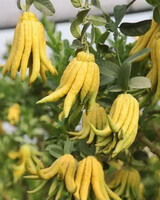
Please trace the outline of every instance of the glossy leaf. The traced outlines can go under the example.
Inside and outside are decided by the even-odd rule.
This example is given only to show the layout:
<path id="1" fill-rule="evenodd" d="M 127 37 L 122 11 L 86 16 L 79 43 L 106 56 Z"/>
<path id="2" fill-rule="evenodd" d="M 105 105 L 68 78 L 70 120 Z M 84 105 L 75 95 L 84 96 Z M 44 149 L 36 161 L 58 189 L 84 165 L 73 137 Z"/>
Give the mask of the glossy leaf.
<path id="1" fill-rule="evenodd" d="M 17 0 L 17 6 L 21 11 L 22 9 L 21 4 L 21 0 Z"/>
<path id="2" fill-rule="evenodd" d="M 109 32 L 107 31 L 102 34 L 101 33 L 101 37 L 100 35 L 98 42 L 99 40 L 99 43 L 104 43 L 108 37 L 109 36 Z"/>
<path id="3" fill-rule="evenodd" d="M 138 160 L 143 161 L 141 160 L 146 161 L 148 158 L 148 154 L 147 153 L 143 151 L 137 150 L 136 153 L 135 151 L 133 155 L 136 160 Z"/>
<path id="4" fill-rule="evenodd" d="M 106 25 L 107 22 L 106 21 L 103 17 L 94 15 L 90 15 L 88 18 L 88 20 L 96 26 L 102 26 Z"/>
<path id="5" fill-rule="evenodd" d="M 131 63 L 135 61 L 137 61 L 135 60 L 142 56 L 151 51 L 149 48 L 144 48 L 146 49 L 143 49 L 140 51 L 136 53 L 131 56 L 130 56 L 123 62 L 126 63 Z"/>
<path id="6" fill-rule="evenodd" d="M 145 77 L 139 76 L 138 77 L 134 77 L 129 80 L 129 87 L 132 88 L 136 88 L 141 89 L 150 88 L 151 87 L 151 83 L 149 79 Z"/>
<path id="7" fill-rule="evenodd" d="M 50 144 L 52 145 L 48 145 L 46 149 L 53 157 L 57 158 L 61 157 L 64 153 L 61 146 L 54 144 Z"/>
<path id="8" fill-rule="evenodd" d="M 154 10 L 153 15 L 154 20 L 159 24 L 160 24 L 160 7 L 156 7 Z"/>
<path id="9" fill-rule="evenodd" d="M 82 41 L 83 41 L 83 37 L 84 37 L 86 32 L 90 25 L 90 22 L 89 22 L 87 23 L 83 26 L 83 28 L 81 34 Z"/>
<path id="10" fill-rule="evenodd" d="M 99 39 L 102 34 L 99 28 L 96 27 L 94 28 L 95 32 L 95 43 L 98 44 L 99 40 Z"/>
<path id="11" fill-rule="evenodd" d="M 109 47 L 109 46 L 105 44 L 101 43 L 98 43 L 97 48 L 98 51 L 100 51 L 105 54 L 107 51 L 108 53 Z"/>
<path id="12" fill-rule="evenodd" d="M 92 45 L 95 41 L 95 28 L 92 24 L 91 33 L 91 43 Z"/>
<path id="13" fill-rule="evenodd" d="M 55 9 L 54 9 L 53 5 L 50 0 L 34 0 L 34 2 L 33 3 L 36 8 L 45 15 L 50 16 L 51 16 L 55 13 Z"/>
<path id="14" fill-rule="evenodd" d="M 92 5 L 93 5 L 98 8 L 101 9 L 100 1 L 98 0 L 91 0 Z"/>
<path id="15" fill-rule="evenodd" d="M 33 5 L 31 4 L 35 1 L 33 0 L 26 0 L 26 5 L 28 6 Z"/>
<path id="16" fill-rule="evenodd" d="M 84 22 L 87 15 L 90 10 L 90 8 L 88 8 L 83 10 L 82 10 L 78 12 L 77 16 L 77 20 L 79 23 L 80 24 Z"/>
<path id="17" fill-rule="evenodd" d="M 119 76 L 120 70 L 119 66 L 112 62 L 107 60 L 103 61 L 101 61 L 100 64 L 100 73 L 104 75 L 106 75 L 110 77 L 118 78 Z"/>
<path id="18" fill-rule="evenodd" d="M 124 90 L 122 91 L 126 91 L 128 88 L 128 82 L 130 78 L 131 70 L 131 64 L 129 63 L 124 63 L 121 67 L 118 79 L 117 78 L 120 87 Z"/>
<path id="19" fill-rule="evenodd" d="M 148 3 L 155 7 L 156 7 L 160 6 L 160 1 L 158 0 L 146 0 Z"/>
<path id="20" fill-rule="evenodd" d="M 79 40 L 75 39 L 76 40 L 73 40 L 71 47 L 74 49 L 81 49 L 83 46 Z"/>
<path id="21" fill-rule="evenodd" d="M 111 92 L 121 92 L 123 89 L 118 85 L 114 85 L 110 87 L 109 90 Z"/>
<path id="22" fill-rule="evenodd" d="M 79 28 L 79 23 L 76 18 L 74 21 L 72 21 L 70 29 L 72 34 L 75 38 L 80 38 L 81 34 L 80 27 Z"/>
<path id="23" fill-rule="evenodd" d="M 68 139 L 68 140 L 64 142 L 64 153 L 67 154 L 71 154 L 73 150 L 73 142 Z"/>
<path id="24" fill-rule="evenodd" d="M 109 21 L 110 22 L 106 24 L 106 28 L 110 31 L 117 34 L 117 27 L 115 23 L 111 18 Z"/>
<path id="25" fill-rule="evenodd" d="M 116 79 L 113 77 L 112 77 L 105 75 L 102 74 L 101 77 L 100 82 L 100 86 L 103 86 L 108 84 L 109 83 L 110 83 Z"/>
<path id="26" fill-rule="evenodd" d="M 113 13 L 115 18 L 115 22 L 116 26 L 118 26 L 123 18 L 125 14 L 127 9 L 127 5 L 118 5 L 114 7 L 114 13 Z"/>
<path id="27" fill-rule="evenodd" d="M 120 30 L 124 35 L 131 36 L 139 36 L 145 34 L 150 28 L 151 24 L 151 20 L 146 20 L 144 21 L 143 21 L 135 23 L 122 23 L 120 26 Z"/>
<path id="28" fill-rule="evenodd" d="M 82 7 L 81 6 L 82 4 L 82 0 L 71 0 L 72 5 L 76 8 Z"/>

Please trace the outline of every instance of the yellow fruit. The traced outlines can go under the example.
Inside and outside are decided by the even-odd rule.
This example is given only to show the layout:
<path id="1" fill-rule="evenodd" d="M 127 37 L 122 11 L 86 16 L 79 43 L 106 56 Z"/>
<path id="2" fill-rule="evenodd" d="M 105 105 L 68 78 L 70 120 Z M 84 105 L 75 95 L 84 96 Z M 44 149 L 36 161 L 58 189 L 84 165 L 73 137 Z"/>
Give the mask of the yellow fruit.
<path id="1" fill-rule="evenodd" d="M 2 74 L 5 75 L 7 71 L 11 72 L 11 76 L 14 80 L 16 77 L 17 72 L 20 71 L 22 81 L 24 80 L 26 75 L 27 67 L 29 68 L 29 82 L 30 84 L 34 82 L 36 80 L 40 73 L 44 81 L 46 79 L 45 76 L 44 66 L 53 74 L 57 74 L 56 70 L 51 63 L 51 61 L 47 58 L 46 53 L 46 44 L 43 25 L 39 22 L 37 18 L 33 13 L 29 12 L 23 12 L 19 19 L 18 23 L 16 27 L 14 37 L 13 44 L 11 50 L 10 55 L 7 61 L 6 65 L 3 66 L 3 69 Z"/>
<path id="2" fill-rule="evenodd" d="M 8 112 L 8 120 L 11 122 L 9 123 L 13 125 L 19 122 L 20 118 L 20 112 L 21 114 L 20 105 L 16 103 L 14 104 L 13 105 L 9 107 Z"/>
<path id="3" fill-rule="evenodd" d="M 81 102 L 86 105 L 87 109 L 88 110 L 89 110 L 94 106 L 99 86 L 99 68 L 94 59 L 94 55 L 82 51 L 77 54 L 77 55 L 68 65 L 65 70 L 61 78 L 59 86 L 57 88 L 53 93 L 39 101 L 37 103 L 55 102 L 59 100 L 60 98 L 65 97 L 62 117 L 68 118 L 66 117 L 68 117 L 73 106 L 78 98 L 80 98 Z"/>
<path id="4" fill-rule="evenodd" d="M 94 141 L 95 137 L 95 134 L 93 130 L 91 129 L 90 124 L 91 123 L 97 128 L 103 128 L 105 123 L 105 126 L 107 121 L 107 116 L 105 111 L 103 107 L 102 107 L 97 103 L 95 103 L 91 110 L 87 112 L 87 111 L 84 112 L 82 116 L 82 130 L 79 132 L 68 132 L 70 136 L 76 136 L 71 139 L 83 139 L 88 138 L 87 143 L 90 144 Z"/>

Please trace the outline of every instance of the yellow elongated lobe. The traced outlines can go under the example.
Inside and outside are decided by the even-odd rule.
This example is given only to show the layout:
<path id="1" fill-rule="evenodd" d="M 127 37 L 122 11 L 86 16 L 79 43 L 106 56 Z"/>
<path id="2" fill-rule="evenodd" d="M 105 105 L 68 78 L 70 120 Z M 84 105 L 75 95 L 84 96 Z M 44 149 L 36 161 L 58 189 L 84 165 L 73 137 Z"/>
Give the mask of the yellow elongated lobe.
<path id="1" fill-rule="evenodd" d="M 107 116 L 103 107 L 102 107 L 97 103 L 95 103 L 93 108 L 89 111 L 85 111 L 82 116 L 82 130 L 78 132 L 68 132 L 70 136 L 76 136 L 71 139 L 83 139 L 88 138 L 87 143 L 90 144 L 92 143 L 95 137 L 95 134 L 93 130 L 91 129 L 90 124 L 91 123 L 97 128 L 99 127 L 101 130 L 103 127 L 105 123 L 106 125 L 107 120 Z"/>
<path id="2" fill-rule="evenodd" d="M 31 21 L 33 22 L 31 22 L 32 30 L 32 48 L 33 62 L 32 71 L 31 75 L 29 79 L 29 84 L 33 83 L 35 81 L 39 74 L 40 70 L 40 59 L 39 44 L 40 41 L 38 39 L 39 35 L 38 28 L 38 24 L 37 24 L 38 22 Z"/>
<path id="3" fill-rule="evenodd" d="M 40 74 L 44 82 L 46 82 L 47 78 L 46 77 L 46 72 L 48 71 L 46 67 L 42 64 L 41 63 L 40 70 Z"/>
<path id="4" fill-rule="evenodd" d="M 64 96 L 65 96 L 71 87 L 79 70 L 81 65 L 81 62 L 79 62 L 75 61 L 73 64 L 74 68 L 70 76 L 70 78 L 67 82 L 63 87 L 61 87 L 54 92 L 49 95 L 45 97 L 41 100 L 38 101 L 37 104 L 42 103 L 51 102 L 55 102 L 57 101 Z"/>
<path id="5" fill-rule="evenodd" d="M 65 184 L 67 189 L 70 193 L 74 193 L 76 190 L 75 175 L 77 167 L 77 162 L 72 156 L 72 159 L 71 159 L 66 172 L 65 179 Z"/>
<path id="6" fill-rule="evenodd" d="M 153 101 L 153 103 L 155 103 L 159 100 L 160 96 L 160 62 L 159 64 L 160 60 L 159 56 L 160 42 L 160 37 L 159 37 L 156 42 L 156 59 L 157 69 L 158 75 L 157 86 L 155 95 Z"/>
<path id="7" fill-rule="evenodd" d="M 94 157 L 91 157 L 92 161 L 92 174 L 91 181 L 93 190 L 95 195 L 98 200 L 109 200 L 109 197 L 106 191 L 105 190 L 104 185 L 105 187 L 104 182 L 104 173 L 101 165 L 98 160 Z"/>
<path id="8" fill-rule="evenodd" d="M 80 190 L 80 199 L 87 200 L 88 198 L 89 189 L 91 180 L 92 170 L 92 161 L 90 157 L 87 157 L 86 159 L 86 163 L 84 172 L 82 178 Z"/>
<path id="9" fill-rule="evenodd" d="M 88 68 L 84 83 L 83 84 L 80 95 L 81 103 L 83 103 L 83 101 L 89 91 L 90 88 L 93 80 L 94 72 L 95 68 L 92 66 L 92 62 L 89 62 L 88 64 Z"/>
<path id="10" fill-rule="evenodd" d="M 14 35 L 13 42 L 11 49 L 10 54 L 6 63 L 3 67 L 2 73 L 3 77 L 8 71 L 10 71 L 13 59 L 14 58 L 17 47 L 18 37 L 18 35 L 20 23 L 18 23 L 16 27 Z"/>
<path id="11" fill-rule="evenodd" d="M 154 33 L 155 30 L 157 29 L 158 25 L 153 19 L 152 22 L 150 29 L 149 30 L 149 31 L 142 36 L 140 36 L 140 37 L 133 48 L 132 49 L 130 53 L 130 55 L 134 55 L 132 54 L 136 53 L 144 48 L 146 48 L 151 38 Z M 136 60 L 136 61 L 140 61 L 146 57 L 148 54 L 146 54 L 146 56 L 142 56 L 142 57 Z"/>
<path id="12" fill-rule="evenodd" d="M 13 170 L 14 180 L 16 181 L 27 171 L 32 174 L 36 175 L 37 173 L 36 168 L 37 162 L 40 162 L 39 158 L 37 156 L 39 152 L 34 150 L 30 145 L 26 144 L 25 144 L 20 147 L 20 149 L 16 152 L 12 152 L 14 151 L 9 152 L 8 156 L 12 159 L 18 159 L 18 163 L 13 166 Z M 39 177 L 37 176 L 31 176 L 37 178 Z"/>
<path id="13" fill-rule="evenodd" d="M 39 21 L 37 25 L 39 28 L 38 27 L 39 33 L 39 41 L 40 57 L 41 61 L 46 67 L 53 75 L 57 74 L 57 70 L 55 68 L 52 64 L 50 60 L 48 58 L 46 54 L 46 43 L 44 29 L 43 24 L 40 22 Z"/>
<path id="14" fill-rule="evenodd" d="M 24 43 L 25 45 L 24 40 L 24 23 L 22 22 L 19 27 L 18 36 L 17 47 L 14 58 L 13 59 L 11 66 L 11 76 L 14 80 L 16 78 L 16 74 L 20 66 L 20 64 L 22 57 L 24 49 Z"/>
<path id="15" fill-rule="evenodd" d="M 65 99 L 64 104 L 64 112 L 65 118 L 67 118 L 69 114 L 71 108 L 76 97 L 76 96 L 79 92 L 82 86 L 85 79 L 85 78 L 87 71 L 87 63 L 83 62 L 85 63 L 82 62 L 81 66 L 78 72 L 74 82 L 73 82 L 72 86 L 69 91 Z"/>
<path id="16" fill-rule="evenodd" d="M 43 25 L 39 22 L 37 18 L 33 13 L 29 12 L 24 12 L 20 17 L 17 25 L 15 31 L 12 48 L 8 59 L 6 65 L 3 66 L 3 69 L 2 74 L 5 75 L 8 70 L 11 74 L 11 76 L 14 80 L 16 77 L 17 72 L 20 71 L 21 80 L 23 81 L 25 79 L 26 75 L 27 68 L 29 68 L 29 84 L 33 83 L 37 78 L 40 74 L 41 75 L 43 80 L 45 81 L 46 79 L 45 71 L 43 66 L 49 70 L 52 74 L 57 74 L 56 70 L 49 59 L 48 58 L 46 54 L 46 43 Z"/>
<path id="17" fill-rule="evenodd" d="M 115 123 L 115 129 L 117 126 L 119 131 L 121 129 L 123 125 L 126 121 L 128 115 L 130 103 L 130 98 L 135 98 L 128 94 L 121 94 L 115 99 L 112 105 L 109 115 L 113 123 L 114 123 Z M 92 124 L 91 127 L 95 133 L 96 135 L 103 136 L 108 136 L 113 133 L 112 132 L 112 131 L 108 124 L 103 130 L 99 130 L 95 128 Z M 137 114 L 139 113 L 137 110 Z"/>
<path id="18" fill-rule="evenodd" d="M 25 21 L 24 27 L 25 31 L 24 36 L 25 44 L 24 51 L 22 56 L 21 65 L 21 80 L 24 81 L 26 74 L 28 64 L 30 55 L 31 54 L 32 40 L 32 32 L 31 23 L 27 21 L 26 23 Z"/>
<path id="19" fill-rule="evenodd" d="M 117 171 L 113 174 L 111 179 L 110 182 L 115 183 L 111 186 L 109 183 L 109 187 L 112 188 L 113 191 L 121 197 L 125 196 L 132 197 L 132 199 L 134 194 L 134 199 L 137 199 L 138 197 L 140 188 L 141 180 L 139 172 L 136 169 L 132 168 L 123 168 Z"/>
<path id="20" fill-rule="evenodd" d="M 85 169 L 86 163 L 86 159 L 81 160 L 78 164 L 76 173 L 75 182 L 76 186 L 76 190 L 74 194 L 73 194 L 76 199 L 80 199 L 80 190 L 81 184 Z"/>
<path id="21" fill-rule="evenodd" d="M 60 83 L 56 90 L 48 96 L 38 101 L 37 103 L 41 103 L 54 102 L 58 101 L 60 98 L 65 97 L 63 111 L 63 117 L 66 118 L 68 117 L 76 99 L 80 98 L 81 102 L 81 103 L 86 104 L 87 110 L 91 109 L 94 106 L 99 86 L 99 68 L 97 64 L 95 63 L 95 59 L 93 54 L 87 53 L 82 51 L 78 53 L 76 57 L 72 59 L 72 60 L 68 65 L 63 73 L 62 77 L 61 78 Z M 44 64 L 47 69 L 47 65 L 43 62 Z M 40 56 L 43 56 L 41 55 L 41 50 L 40 52 Z"/>
<path id="22" fill-rule="evenodd" d="M 130 147 L 130 146 L 134 141 L 136 137 L 138 125 L 139 115 L 139 104 L 138 102 L 132 95 L 128 94 L 120 94 L 115 100 L 112 105 L 110 112 L 108 116 L 108 123 L 106 127 L 102 130 L 98 130 L 92 123 L 91 126 L 92 130 L 94 131 L 97 136 L 101 136 L 105 138 L 100 142 L 95 145 L 98 147 L 103 147 L 105 148 L 101 150 L 99 150 L 107 155 L 110 151 L 112 155 L 112 157 L 114 157 L 120 152 Z"/>

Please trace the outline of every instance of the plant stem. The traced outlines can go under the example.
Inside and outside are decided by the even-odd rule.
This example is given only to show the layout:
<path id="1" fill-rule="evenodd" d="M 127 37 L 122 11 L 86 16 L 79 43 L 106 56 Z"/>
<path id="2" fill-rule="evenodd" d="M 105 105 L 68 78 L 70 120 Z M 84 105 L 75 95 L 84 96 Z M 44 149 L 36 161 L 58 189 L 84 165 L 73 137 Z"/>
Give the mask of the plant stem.
<path id="1" fill-rule="evenodd" d="M 147 146 L 153 154 L 156 154 L 160 159 L 160 148 L 158 147 L 149 140 L 143 135 L 141 134 L 143 133 L 139 133 L 138 136 L 138 137 L 140 141 L 141 142 Z"/>
<path id="2" fill-rule="evenodd" d="M 127 9 L 128 8 L 137 0 L 133 0 L 127 5 Z"/>
<path id="3" fill-rule="evenodd" d="M 148 115 L 159 114 L 160 114 L 160 110 L 151 110 L 153 111 L 149 111 L 148 114 Z"/>
<path id="4" fill-rule="evenodd" d="M 120 66 L 121 66 L 121 62 L 119 53 L 118 44 L 118 34 L 117 32 L 114 36 L 115 44 L 115 50 L 116 52 L 119 65 Z"/>

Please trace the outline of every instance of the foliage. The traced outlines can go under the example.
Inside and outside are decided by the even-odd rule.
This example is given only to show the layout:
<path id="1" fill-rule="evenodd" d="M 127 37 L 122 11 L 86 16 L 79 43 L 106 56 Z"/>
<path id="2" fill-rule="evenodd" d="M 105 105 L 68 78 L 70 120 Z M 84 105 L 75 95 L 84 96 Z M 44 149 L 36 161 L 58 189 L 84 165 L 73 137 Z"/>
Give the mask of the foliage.
<path id="1" fill-rule="evenodd" d="M 139 124 L 139 132 L 135 143 L 130 147 L 128 151 L 121 153 L 114 159 L 108 161 L 106 156 L 102 155 L 100 158 L 102 161 L 106 170 L 106 174 L 115 171 L 115 166 L 112 162 L 116 163 L 121 162 L 135 168 L 140 172 L 143 184 L 145 189 L 144 194 L 146 200 L 154 199 L 159 200 L 160 180 L 160 161 L 155 154 L 155 148 L 159 149 L 160 135 L 160 104 L 152 105 L 151 102 L 152 96 L 148 95 L 147 91 L 151 84 L 146 75 L 150 69 L 150 60 L 147 58 L 140 62 L 135 62 L 136 59 L 146 54 L 151 49 L 144 49 L 131 56 L 129 53 L 134 44 L 127 44 L 127 36 L 139 36 L 147 32 L 150 27 L 151 21 L 147 20 L 133 24 L 121 22 L 127 10 L 133 1 L 127 5 L 118 5 L 113 9 L 114 20 L 102 9 L 99 0 L 84 1 L 80 0 L 70 0 L 74 7 L 79 9 L 78 13 L 71 23 L 71 32 L 74 38 L 72 45 L 68 40 L 62 40 L 61 33 L 56 30 L 56 25 L 44 16 L 42 21 L 48 37 L 47 44 L 50 48 L 51 52 L 51 59 L 55 66 L 58 72 L 58 76 L 47 75 L 47 82 L 43 84 L 41 79 L 36 80 L 31 86 L 26 85 L 28 80 L 21 82 L 19 79 L 13 80 L 8 76 L 4 77 L 0 77 L 0 121 L 6 122 L 2 125 L 6 133 L 0 135 L 0 167 L 1 165 L 0 176 L 4 178 L 0 180 L 0 190 L 3 200 L 19 200 L 23 199 L 28 200 L 37 200 L 48 194 L 46 187 L 38 193 L 31 195 L 26 192 L 39 185 L 40 181 L 35 181 L 24 179 L 19 180 L 18 184 L 13 182 L 12 174 L 14 162 L 8 157 L 8 153 L 12 150 L 18 150 L 21 145 L 25 143 L 30 143 L 38 149 L 43 152 L 42 159 L 47 166 L 64 154 L 71 153 L 79 160 L 84 157 L 95 154 L 94 144 L 88 145 L 85 140 L 75 141 L 70 140 L 67 132 L 75 130 L 79 124 L 82 114 L 82 108 L 78 103 L 73 107 L 72 112 L 68 119 L 58 120 L 58 116 L 62 109 L 63 99 L 55 103 L 50 103 L 37 105 L 36 102 L 47 95 L 57 87 L 64 70 L 71 59 L 81 50 L 87 50 L 94 54 L 100 69 L 101 76 L 99 92 L 97 98 L 97 102 L 104 107 L 107 112 L 110 108 L 112 103 L 119 93 L 125 92 L 129 93 L 136 97 L 140 103 L 141 109 Z M 26 0 L 26 6 L 22 5 L 20 0 L 16 2 L 20 9 L 28 10 L 32 4 L 45 15 L 51 15 L 55 12 L 53 7 L 49 0 Z M 7 116 L 9 107 L 15 103 L 20 104 L 21 110 L 20 121 L 14 126 L 10 125 Z M 156 7 L 154 11 L 154 19 L 159 23 L 159 1 L 155 1 L 147 0 L 147 2 Z M 90 11 L 93 5 L 101 11 L 101 16 L 90 15 Z M 7 44 L 8 50 L 4 56 L 5 59 L 9 56 L 10 44 Z M 143 135 L 148 142 L 150 145 L 142 140 Z M 103 32 L 100 27 L 103 26 Z"/>

